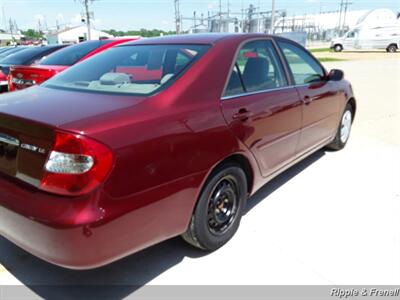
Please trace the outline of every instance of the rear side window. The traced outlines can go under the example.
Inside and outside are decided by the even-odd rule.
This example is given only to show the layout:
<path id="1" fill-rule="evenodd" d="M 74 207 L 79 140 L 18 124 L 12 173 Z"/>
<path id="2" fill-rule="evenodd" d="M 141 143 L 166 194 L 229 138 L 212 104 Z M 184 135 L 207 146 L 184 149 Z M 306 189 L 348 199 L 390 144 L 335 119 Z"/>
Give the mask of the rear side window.
<path id="1" fill-rule="evenodd" d="M 51 65 L 70 66 L 75 64 L 85 56 L 96 49 L 104 45 L 106 43 L 103 41 L 90 41 L 75 45 L 70 46 L 55 53 L 42 60 L 40 63 L 42 65 Z"/>
<path id="2" fill-rule="evenodd" d="M 233 69 L 224 96 L 232 96 L 248 92 L 265 91 L 285 86 L 288 84 L 283 70 L 272 42 L 268 40 L 263 41 L 256 41 L 245 44 L 240 50 Z"/>
<path id="3" fill-rule="evenodd" d="M 95 56 L 91 59 L 82 62 L 46 82 L 44 86 L 55 88 L 59 88 L 92 92 L 126 94 L 149 95 L 172 83 L 197 60 L 206 52 L 209 47 L 208 45 L 126 45 L 112 48 Z"/>
<path id="4" fill-rule="evenodd" d="M 314 82 L 319 82 L 325 75 L 325 71 L 317 61 L 309 54 L 304 50 L 290 43 L 282 42 L 278 42 L 278 43 L 287 61 L 295 82 L 297 86 L 298 85 L 306 84 Z"/>

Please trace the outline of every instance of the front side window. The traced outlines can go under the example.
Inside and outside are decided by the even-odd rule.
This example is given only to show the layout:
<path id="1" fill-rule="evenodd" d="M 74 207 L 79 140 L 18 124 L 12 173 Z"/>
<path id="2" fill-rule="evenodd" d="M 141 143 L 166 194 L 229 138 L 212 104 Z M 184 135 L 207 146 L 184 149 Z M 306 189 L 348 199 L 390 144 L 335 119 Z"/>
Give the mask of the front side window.
<path id="1" fill-rule="evenodd" d="M 356 36 L 355 32 L 350 32 L 347 34 L 347 38 L 355 38 L 355 34 Z"/>
<path id="2" fill-rule="evenodd" d="M 287 85 L 287 83 L 283 70 L 272 42 L 267 40 L 255 41 L 247 43 L 240 50 L 228 83 L 224 96 L 231 96 L 249 92 L 264 91 L 285 86 Z"/>
<path id="3" fill-rule="evenodd" d="M 309 84 L 307 83 L 317 82 L 321 81 L 325 76 L 325 72 L 323 68 L 316 61 L 312 56 L 302 49 L 290 43 L 284 42 L 278 42 L 278 46 L 279 45 L 288 63 L 290 69 L 293 75 L 294 80 L 296 85 Z"/>
<path id="4" fill-rule="evenodd" d="M 207 51 L 209 45 L 127 45 L 113 48 L 97 55 L 74 66 L 45 83 L 44 86 L 52 88 L 58 88 L 91 92 L 112 93 L 145 95 L 149 95 L 172 83 L 186 70 Z"/>

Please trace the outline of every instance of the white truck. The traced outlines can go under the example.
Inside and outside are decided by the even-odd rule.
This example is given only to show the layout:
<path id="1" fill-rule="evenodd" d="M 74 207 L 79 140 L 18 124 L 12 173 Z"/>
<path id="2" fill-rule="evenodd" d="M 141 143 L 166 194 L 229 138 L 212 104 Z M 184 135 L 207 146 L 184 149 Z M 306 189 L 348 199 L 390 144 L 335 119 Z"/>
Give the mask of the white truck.
<path id="1" fill-rule="evenodd" d="M 361 28 L 352 30 L 348 32 L 342 37 L 336 38 L 331 41 L 331 48 L 336 52 L 340 52 L 344 50 L 363 50 L 384 49 L 388 52 L 393 53 L 400 49 L 400 24 L 395 24 L 397 25 L 390 26 L 371 28 Z"/>

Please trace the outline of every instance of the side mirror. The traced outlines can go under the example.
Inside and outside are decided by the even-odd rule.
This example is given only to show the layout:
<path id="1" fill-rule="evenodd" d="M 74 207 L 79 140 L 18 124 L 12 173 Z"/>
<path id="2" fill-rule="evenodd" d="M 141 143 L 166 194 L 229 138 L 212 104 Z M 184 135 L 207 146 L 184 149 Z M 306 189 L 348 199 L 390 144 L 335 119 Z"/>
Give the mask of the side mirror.
<path id="1" fill-rule="evenodd" d="M 343 80 L 344 76 L 344 72 L 342 70 L 334 69 L 330 71 L 328 75 L 328 80 L 335 81 L 339 81 Z"/>

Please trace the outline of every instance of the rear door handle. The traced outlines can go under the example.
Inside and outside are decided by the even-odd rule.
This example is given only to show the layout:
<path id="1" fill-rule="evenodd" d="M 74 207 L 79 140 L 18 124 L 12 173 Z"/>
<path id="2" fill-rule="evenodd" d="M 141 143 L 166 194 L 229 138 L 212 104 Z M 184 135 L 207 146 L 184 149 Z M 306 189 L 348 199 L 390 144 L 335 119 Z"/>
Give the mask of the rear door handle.
<path id="1" fill-rule="evenodd" d="M 239 120 L 244 121 L 248 120 L 249 118 L 253 116 L 253 113 L 245 109 L 242 109 L 238 112 L 234 114 L 233 114 L 232 118 L 235 120 Z"/>

